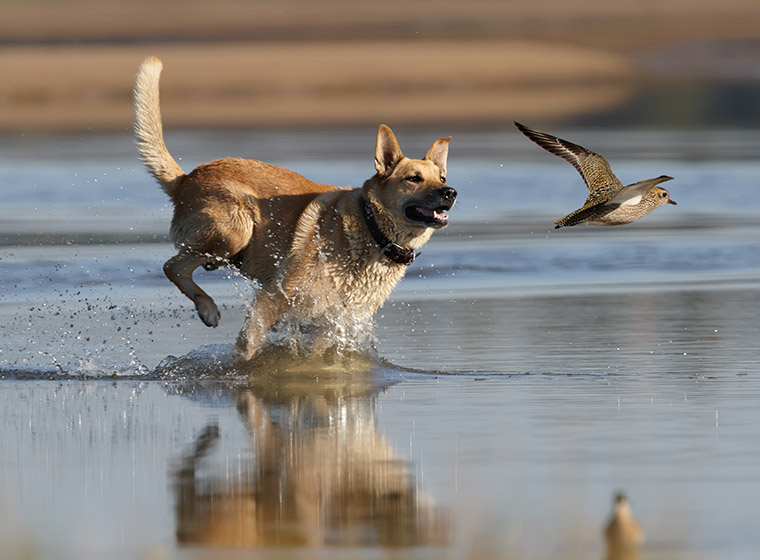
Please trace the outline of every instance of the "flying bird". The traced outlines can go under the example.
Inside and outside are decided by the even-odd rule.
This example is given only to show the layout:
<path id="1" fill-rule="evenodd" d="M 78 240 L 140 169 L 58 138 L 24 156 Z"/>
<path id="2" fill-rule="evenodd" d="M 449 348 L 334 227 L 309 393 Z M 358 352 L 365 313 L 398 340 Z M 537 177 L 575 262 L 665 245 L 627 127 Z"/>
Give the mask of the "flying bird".
<path id="1" fill-rule="evenodd" d="M 555 229 L 578 225 L 593 225 L 612 226 L 630 223 L 644 216 L 656 208 L 665 204 L 678 204 L 671 199 L 668 191 L 656 185 L 674 178 L 665 175 L 624 186 L 613 173 L 608 162 L 604 157 L 576 144 L 530 128 L 515 121 L 516 127 L 531 140 L 547 151 L 567 161 L 577 169 L 587 186 L 589 194 L 583 206 L 555 222 Z"/>

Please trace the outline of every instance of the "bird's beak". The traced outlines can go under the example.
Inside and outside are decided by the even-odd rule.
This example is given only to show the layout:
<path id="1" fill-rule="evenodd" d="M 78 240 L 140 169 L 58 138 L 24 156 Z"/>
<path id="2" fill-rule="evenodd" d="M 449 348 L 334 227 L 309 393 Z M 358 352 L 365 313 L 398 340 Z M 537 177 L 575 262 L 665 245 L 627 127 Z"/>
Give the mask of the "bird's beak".
<path id="1" fill-rule="evenodd" d="M 673 205 L 677 205 L 677 202 L 673 201 L 675 200 L 670 199 L 669 198 L 668 203 Z"/>

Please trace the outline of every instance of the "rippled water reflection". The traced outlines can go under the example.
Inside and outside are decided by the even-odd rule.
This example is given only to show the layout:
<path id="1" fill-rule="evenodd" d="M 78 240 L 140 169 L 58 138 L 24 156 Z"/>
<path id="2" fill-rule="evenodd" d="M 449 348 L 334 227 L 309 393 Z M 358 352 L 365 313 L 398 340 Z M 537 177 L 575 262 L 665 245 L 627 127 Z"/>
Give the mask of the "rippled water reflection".
<path id="1" fill-rule="evenodd" d="M 636 149 L 627 150 L 630 137 L 605 133 L 600 139 L 622 180 L 671 173 L 676 208 L 663 208 L 628 228 L 551 230 L 552 220 L 575 207 L 584 186 L 568 165 L 545 158 L 515 134 L 465 134 L 454 137 L 449 177 L 462 196 L 449 229 L 436 235 L 375 321 L 377 356 L 348 357 L 317 363 L 272 355 L 247 369 L 229 368 L 226 361 L 251 288 L 233 275 L 198 271 L 198 280 L 222 304 L 222 325 L 213 331 L 200 325 L 190 304 L 164 279 L 160 266 L 172 251 L 165 238 L 171 213 L 162 195 L 132 160 L 128 137 L 69 139 L 70 157 L 60 157 L 61 142 L 39 141 L 38 159 L 25 159 L 24 143 L 5 140 L 9 159 L 0 160 L 0 188 L 6 203 L 0 210 L 0 556 L 14 558 L 235 558 L 251 547 L 264 557 L 535 558 L 604 558 L 602 531 L 617 489 L 628 491 L 634 513 L 648 535 L 640 556 L 648 559 L 755 558 L 760 548 L 753 517 L 760 495 L 758 334 L 760 298 L 760 161 L 744 147 L 759 145 L 748 132 L 725 131 L 699 135 L 656 131 L 634 133 Z M 325 136 L 280 134 L 271 143 L 256 135 L 177 135 L 177 150 L 198 161 L 246 147 L 319 180 L 358 184 L 370 172 L 374 137 L 349 130 Z M 434 134 L 397 131 L 406 152 L 423 151 Z M 595 140 L 571 132 L 566 135 L 590 146 Z"/>

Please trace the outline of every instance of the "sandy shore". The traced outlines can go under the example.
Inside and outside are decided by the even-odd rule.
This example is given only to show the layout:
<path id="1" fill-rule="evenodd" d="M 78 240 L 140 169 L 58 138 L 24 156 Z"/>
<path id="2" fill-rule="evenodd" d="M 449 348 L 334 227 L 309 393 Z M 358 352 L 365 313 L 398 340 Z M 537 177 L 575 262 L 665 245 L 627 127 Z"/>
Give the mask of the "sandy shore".
<path id="1" fill-rule="evenodd" d="M 26 47 L 0 53 L 6 102 L 0 105 L 0 122 L 5 130 L 56 129 L 126 129 L 131 123 L 130 91 L 135 68 L 146 54 L 158 55 L 164 61 L 162 99 L 166 126 L 211 127 L 331 126 L 387 122 L 391 125 L 506 121 L 543 115 L 553 116 L 608 107 L 625 98 L 633 70 L 623 57 L 587 48 L 512 41 L 447 42 L 435 41 L 402 41 L 322 42 L 315 44 L 264 43 L 66 47 Z"/>
<path id="2" fill-rule="evenodd" d="M 595 0 L 581 0 L 570 14 L 558 0 L 539 0 L 530 4 L 438 2 L 347 3 L 331 0 L 318 4 L 297 0 L 286 2 L 244 2 L 233 0 L 211 3 L 162 1 L 97 3 L 86 0 L 53 3 L 33 0 L 8 6 L 0 23 L 0 131 L 126 130 L 131 126 L 130 90 L 135 69 L 144 55 L 157 55 L 165 61 L 162 94 L 166 124 L 172 127 L 307 127 L 353 125 L 417 125 L 498 124 L 516 119 L 549 120 L 612 108 L 628 100 L 644 73 L 636 56 L 674 41 L 754 40 L 760 38 L 760 3 L 737 0 L 723 3 L 677 0 L 662 6 L 618 5 Z"/>

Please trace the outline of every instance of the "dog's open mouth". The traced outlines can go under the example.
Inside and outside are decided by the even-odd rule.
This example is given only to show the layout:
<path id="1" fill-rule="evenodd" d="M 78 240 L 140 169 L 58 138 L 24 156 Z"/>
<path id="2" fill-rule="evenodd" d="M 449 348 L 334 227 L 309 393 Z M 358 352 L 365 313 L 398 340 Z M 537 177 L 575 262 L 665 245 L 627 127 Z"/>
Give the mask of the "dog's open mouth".
<path id="1" fill-rule="evenodd" d="M 409 205 L 404 210 L 405 217 L 412 222 L 424 224 L 429 227 L 443 227 L 447 225 L 448 221 L 448 216 L 447 212 L 452 206 L 440 206 L 436 208 L 428 208 L 424 206 L 414 205 Z"/>

